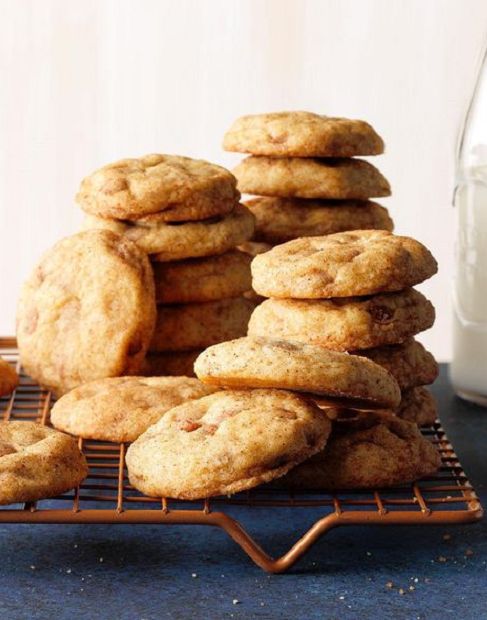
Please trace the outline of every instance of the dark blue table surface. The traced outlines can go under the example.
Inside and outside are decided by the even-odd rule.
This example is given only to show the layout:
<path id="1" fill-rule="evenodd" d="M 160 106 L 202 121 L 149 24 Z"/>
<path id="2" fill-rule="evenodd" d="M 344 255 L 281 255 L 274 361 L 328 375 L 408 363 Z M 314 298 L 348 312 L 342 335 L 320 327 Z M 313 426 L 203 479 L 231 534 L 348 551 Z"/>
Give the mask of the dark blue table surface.
<path id="1" fill-rule="evenodd" d="M 487 548 L 486 525 L 484 521 L 475 525 L 451 527 L 395 527 L 339 528 L 331 531 L 286 575 L 267 575 L 254 565 L 238 547 L 220 530 L 191 526 L 153 526 L 5 525 L 0 527 L 0 618 L 7 620 L 21 618 L 116 618 L 146 620 L 162 618 L 334 618 L 344 619 L 393 618 L 429 619 L 453 617 L 487 619 Z M 439 402 L 442 421 L 466 471 L 485 505 L 487 476 L 487 412 L 454 398 L 443 367 L 442 374 L 433 389 Z M 245 508 L 243 516 L 257 539 L 269 551 L 276 554 L 285 551 L 316 517 L 301 510 L 280 512 Z"/>

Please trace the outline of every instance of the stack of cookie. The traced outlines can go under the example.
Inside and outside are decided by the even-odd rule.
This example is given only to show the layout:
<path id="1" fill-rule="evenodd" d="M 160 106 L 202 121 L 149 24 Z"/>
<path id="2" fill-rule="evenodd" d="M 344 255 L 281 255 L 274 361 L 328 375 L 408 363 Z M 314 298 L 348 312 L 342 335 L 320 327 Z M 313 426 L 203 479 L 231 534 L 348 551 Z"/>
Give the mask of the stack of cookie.
<path id="1" fill-rule="evenodd" d="M 364 230 L 293 240 L 255 258 L 252 263 L 253 287 L 259 294 L 270 298 L 255 309 L 249 324 L 249 336 L 270 337 L 318 345 L 333 350 L 360 354 L 385 367 L 396 379 L 403 392 L 403 400 L 397 412 L 401 417 L 423 424 L 432 423 L 436 417 L 435 405 L 429 392 L 422 386 L 435 380 L 438 370 L 435 359 L 412 337 L 433 325 L 435 315 L 433 306 L 421 293 L 411 287 L 432 276 L 437 270 L 437 263 L 427 248 L 414 239 L 394 235 L 386 231 L 372 231 Z"/>
<path id="2" fill-rule="evenodd" d="M 199 356 L 195 364 L 196 374 L 204 383 L 232 390 L 243 388 L 260 391 L 264 388 L 277 388 L 300 393 L 321 406 L 323 414 L 333 419 L 332 432 L 324 447 L 311 458 L 293 467 L 277 484 L 295 488 L 324 489 L 377 488 L 407 483 L 434 473 L 442 461 L 433 444 L 421 435 L 417 425 L 422 413 L 413 401 L 407 404 L 408 416 L 400 408 L 401 388 L 434 379 L 437 367 L 431 356 L 412 339 L 415 334 L 431 326 L 434 320 L 434 309 L 428 300 L 412 287 L 434 274 L 437 268 L 436 261 L 425 247 L 413 239 L 395 236 L 388 232 L 367 230 L 293 240 L 256 257 L 252 263 L 253 287 L 260 294 L 270 297 L 254 311 L 249 324 L 249 336 L 210 347 Z M 159 472 L 159 480 L 167 484 L 167 475 Z M 405 400 L 415 401 L 408 392 Z"/>
<path id="3" fill-rule="evenodd" d="M 384 149 L 383 141 L 370 125 L 364 121 L 328 117 L 307 112 L 296 111 L 243 116 L 238 119 L 225 135 L 223 145 L 225 150 L 252 154 L 234 169 L 240 191 L 259 196 L 246 203 L 256 218 L 255 240 L 273 245 L 300 237 L 330 234 L 343 231 L 361 229 L 393 230 L 393 223 L 386 209 L 368 198 L 390 196 L 390 184 L 373 165 L 355 157 L 381 154 Z"/>
<path id="4" fill-rule="evenodd" d="M 322 409 L 312 401 L 321 398 L 368 407 L 388 407 L 397 405 L 401 396 L 396 382 L 388 371 L 368 359 L 326 349 L 322 346 L 246 337 L 210 347 L 198 357 L 195 366 L 198 376 L 210 387 L 230 388 L 175 407 L 164 415 L 128 448 L 126 459 L 130 483 L 136 488 L 149 496 L 195 499 L 241 491 L 289 475 L 295 476 L 295 468 L 307 470 L 313 459 L 323 460 L 328 452 L 333 456 L 340 448 L 339 437 L 330 420 L 338 414 L 334 409 Z M 356 439 L 361 442 L 360 453 L 349 451 L 344 458 L 356 460 L 346 480 L 340 464 L 321 468 L 329 478 L 319 477 L 321 488 L 335 488 L 339 486 L 374 486 L 377 478 L 377 455 L 381 453 L 383 462 L 380 481 L 389 484 L 410 481 L 437 470 L 439 457 L 433 445 L 423 438 L 414 424 L 397 419 L 396 423 L 385 414 L 379 414 L 370 422 L 371 428 Z M 378 438 L 379 446 L 374 450 L 375 466 L 368 469 L 363 456 L 368 434 Z M 295 486 L 294 480 L 285 479 L 281 484 Z"/>
<path id="5" fill-rule="evenodd" d="M 251 288 L 250 256 L 234 249 L 251 238 L 254 230 L 254 218 L 248 209 L 240 204 L 235 177 L 225 169 L 207 162 L 185 157 L 155 154 L 135 159 L 126 159 L 103 167 L 82 181 L 77 201 L 87 214 L 83 227 L 109 229 L 133 241 L 149 255 L 153 267 L 158 308 L 156 325 L 146 362 L 145 373 L 151 375 L 192 375 L 193 360 L 207 346 L 245 334 L 249 317 L 256 304 L 243 296 Z"/>

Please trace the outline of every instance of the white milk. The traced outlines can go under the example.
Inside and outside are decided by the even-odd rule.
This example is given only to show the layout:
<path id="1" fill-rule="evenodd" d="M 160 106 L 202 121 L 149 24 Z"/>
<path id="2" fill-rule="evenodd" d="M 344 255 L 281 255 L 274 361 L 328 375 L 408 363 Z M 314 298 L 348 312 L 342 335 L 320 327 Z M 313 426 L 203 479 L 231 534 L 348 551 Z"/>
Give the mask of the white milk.
<path id="1" fill-rule="evenodd" d="M 469 168 L 457 188 L 455 199 L 458 220 L 456 256 L 456 268 L 453 295 L 453 359 L 450 370 L 452 382 L 456 393 L 463 398 L 487 406 L 487 165 L 479 165 Z"/>

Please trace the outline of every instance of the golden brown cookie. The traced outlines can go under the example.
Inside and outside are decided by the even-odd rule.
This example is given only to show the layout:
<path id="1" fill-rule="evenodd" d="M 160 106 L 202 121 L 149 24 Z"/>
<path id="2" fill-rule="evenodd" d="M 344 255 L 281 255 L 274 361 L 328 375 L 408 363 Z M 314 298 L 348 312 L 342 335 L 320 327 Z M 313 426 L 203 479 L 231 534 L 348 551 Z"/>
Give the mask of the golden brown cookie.
<path id="1" fill-rule="evenodd" d="M 19 382 L 19 378 L 13 366 L 5 360 L 0 357 L 0 396 L 11 394 L 17 386 Z"/>
<path id="2" fill-rule="evenodd" d="M 234 177 L 228 170 L 206 161 L 171 155 L 150 154 L 139 158 L 121 160 L 100 168 L 82 181 L 76 200 L 83 210 L 94 215 L 106 218 L 137 220 L 145 216 L 158 221 L 183 221 L 207 218 L 228 213 L 239 198 Z"/>
<path id="3" fill-rule="evenodd" d="M 158 306 L 158 313 L 156 326 L 150 348 L 150 352 L 179 351 L 189 351 L 197 349 L 202 349 L 217 343 L 238 338 L 245 335 L 249 319 L 256 304 L 251 300 L 240 297 L 231 299 L 226 299 L 210 302 L 163 306 Z"/>
<path id="4" fill-rule="evenodd" d="M 152 270 L 146 255 L 133 243 L 110 231 L 94 230 L 82 232 L 62 240 L 47 251 L 24 286 L 18 303 L 17 320 L 17 337 L 22 365 L 28 374 L 44 386 L 59 395 L 83 383 L 99 378 L 137 373 L 140 369 L 153 332 L 156 313 Z"/>
<path id="5" fill-rule="evenodd" d="M 331 425 L 326 415 L 316 406 L 289 392 L 274 390 L 244 390 L 219 392 L 174 408 L 136 440 L 128 449 L 126 459 L 130 483 L 144 494 L 155 497 L 171 497 L 185 499 L 196 499 L 224 494 L 228 495 L 251 488 L 285 474 L 291 468 L 323 448 L 329 435 Z"/>
<path id="6" fill-rule="evenodd" d="M 253 288 L 260 294 L 267 297 L 313 299 L 359 296 L 399 291 L 419 283 L 435 274 L 438 264 L 427 248 L 417 241 L 408 237 L 398 236 L 382 230 L 357 230 L 323 236 L 294 239 L 254 258 L 252 265 Z"/>
<path id="7" fill-rule="evenodd" d="M 328 235 L 343 231 L 366 229 L 374 229 L 393 230 L 393 223 L 386 209 L 376 203 L 369 201 L 332 201 L 285 198 L 259 197 L 245 203 L 256 219 L 256 227 L 253 239 L 271 244 L 277 244 L 301 237 L 307 237 L 319 235 Z"/>
<path id="8" fill-rule="evenodd" d="M 332 433 L 325 449 L 301 465 L 295 468 L 278 483 L 295 489 L 326 490 L 373 488 L 381 488 L 406 484 L 435 473 L 441 465 L 440 455 L 433 444 L 421 435 L 416 425 L 389 414 L 369 413 L 347 420 L 334 422 Z"/>
<path id="9" fill-rule="evenodd" d="M 165 304 L 195 302 L 203 302 L 236 297 L 240 296 L 251 288 L 251 278 L 250 267 L 251 257 L 245 253 L 234 250 L 221 255 L 171 262 L 157 262 L 153 263 L 156 296 L 156 302 Z"/>
<path id="10" fill-rule="evenodd" d="M 248 115 L 238 118 L 224 136 L 223 146 L 225 150 L 277 157 L 353 157 L 359 155 L 376 155 L 384 152 L 384 144 L 382 139 L 368 123 L 364 121 L 321 115 L 304 111 L 285 111 L 281 112 Z"/>
<path id="11" fill-rule="evenodd" d="M 92 381 L 76 388 L 57 401 L 51 411 L 51 423 L 58 429 L 82 438 L 115 442 L 132 442 L 150 426 L 159 421 L 168 410 L 185 402 L 203 397 L 215 391 L 215 389 L 205 385 L 196 379 L 185 377 L 117 377 Z"/>
<path id="12" fill-rule="evenodd" d="M 252 236 L 254 229 L 254 218 L 248 209 L 240 204 L 235 209 L 224 217 L 198 221 L 172 223 L 168 222 L 145 224 L 138 222 L 126 222 L 101 218 L 96 216 L 87 216 L 84 221 L 83 229 L 100 229 L 111 230 L 134 242 L 155 261 L 174 261 L 194 257 L 202 257 L 226 252 Z"/>
<path id="13" fill-rule="evenodd" d="M 431 426 L 436 420 L 438 416 L 436 402 L 432 394 L 427 388 L 419 386 L 411 389 L 406 390 L 402 393 L 402 397 L 400 405 L 395 411 L 396 415 L 401 418 L 410 422 L 414 422 L 419 426 Z"/>
<path id="14" fill-rule="evenodd" d="M 250 156 L 242 161 L 233 171 L 238 180 L 238 187 L 240 192 L 268 196 L 332 199 L 364 199 L 387 196 L 391 193 L 389 183 L 373 165 L 363 160 L 355 159 L 276 158 Z"/>
<path id="15" fill-rule="evenodd" d="M 75 439 L 57 431 L 32 422 L 0 422 L 0 505 L 34 501 L 59 495 L 77 486 L 87 475 L 88 469 L 85 457 L 81 453 Z"/>
<path id="16" fill-rule="evenodd" d="M 231 213 L 224 217 L 198 222 L 189 222 L 178 224 L 168 225 L 163 229 L 162 225 L 158 227 L 159 232 L 164 231 L 164 249 L 152 255 L 151 260 L 161 262 L 216 255 L 225 253 L 251 238 L 254 232 L 255 222 L 254 218 L 248 209 L 242 205 L 238 205 Z"/>
<path id="17" fill-rule="evenodd" d="M 194 351 L 172 351 L 164 353 L 148 353 L 144 363 L 143 371 L 146 376 L 181 376 L 194 377 L 194 361 L 203 350 L 199 349 Z"/>
<path id="18" fill-rule="evenodd" d="M 416 386 L 426 385 L 434 382 L 438 375 L 439 369 L 438 365 L 432 354 L 425 349 L 422 344 L 411 338 L 402 344 L 392 345 L 359 351 L 358 354 L 368 358 L 387 369 L 395 378 L 398 383 L 401 390 L 407 390 Z"/>
<path id="19" fill-rule="evenodd" d="M 204 383 L 227 388 L 273 388 L 291 390 L 354 402 L 357 406 L 394 407 L 399 404 L 401 394 L 396 382 L 390 374 L 381 367 L 364 358 L 328 350 L 323 347 L 293 342 L 246 337 L 212 346 L 204 351 L 195 361 L 195 372 Z"/>
<path id="20" fill-rule="evenodd" d="M 384 345 L 401 343 L 416 334 L 432 326 L 436 314 L 431 303 L 420 293 L 412 288 L 401 292 L 362 298 L 350 298 L 330 300 L 313 300 L 269 299 L 255 308 L 249 323 L 248 335 L 256 337 L 272 338 L 316 344 L 339 351 L 361 350 Z"/>

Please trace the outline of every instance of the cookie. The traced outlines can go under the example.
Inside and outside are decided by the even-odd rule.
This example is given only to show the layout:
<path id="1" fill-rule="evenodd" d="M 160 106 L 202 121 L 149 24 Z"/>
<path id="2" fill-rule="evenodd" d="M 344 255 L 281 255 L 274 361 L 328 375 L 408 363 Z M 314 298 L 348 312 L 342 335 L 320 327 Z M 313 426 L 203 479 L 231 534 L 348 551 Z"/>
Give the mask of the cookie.
<path id="1" fill-rule="evenodd" d="M 414 387 L 433 383 L 437 377 L 439 372 L 439 368 L 437 363 L 432 354 L 425 349 L 422 344 L 411 338 L 402 344 L 385 346 L 372 349 L 359 351 L 359 355 L 366 357 L 387 369 L 394 377 L 398 383 L 401 390 L 407 390 Z"/>
<path id="2" fill-rule="evenodd" d="M 428 389 L 422 386 L 406 390 L 402 393 L 402 397 L 400 405 L 395 411 L 396 415 L 401 418 L 410 422 L 414 422 L 419 426 L 430 426 L 434 424 L 438 415 L 436 403 L 434 397 Z"/>
<path id="3" fill-rule="evenodd" d="M 286 341 L 246 337 L 212 346 L 204 351 L 195 362 L 195 373 L 206 384 L 230 388 L 276 388 L 315 394 L 322 396 L 376 406 L 393 407 L 398 405 L 401 397 L 399 388 L 391 375 L 381 367 L 363 358 L 329 350 L 322 347 Z"/>
<path id="4" fill-rule="evenodd" d="M 162 262 L 222 254 L 232 249 L 251 238 L 254 232 L 255 222 L 254 218 L 248 209 L 242 205 L 238 205 L 230 214 L 224 217 L 198 222 L 191 222 L 162 226 L 158 226 L 158 232 L 164 235 L 164 249 L 152 255 L 151 260 Z"/>
<path id="5" fill-rule="evenodd" d="M 17 386 L 19 382 L 19 378 L 15 370 L 12 365 L 5 360 L 0 357 L 0 397 L 7 395 L 12 393 Z"/>
<path id="6" fill-rule="evenodd" d="M 419 283 L 435 274 L 437 270 L 437 263 L 427 248 L 416 240 L 406 237 L 394 235 L 387 231 L 371 230 L 357 230 L 324 236 L 295 239 L 279 246 L 255 258 L 252 263 L 253 288 L 260 294 L 268 297 L 314 299 L 359 296 L 399 291 Z"/>
<path id="7" fill-rule="evenodd" d="M 240 297 L 209 302 L 166 306 L 159 306 L 156 325 L 150 347 L 150 352 L 179 351 L 189 351 L 197 349 L 203 349 L 217 343 L 245 336 L 249 319 L 256 304 L 251 300 Z"/>
<path id="8" fill-rule="evenodd" d="M 194 363 L 196 359 L 203 350 L 200 349 L 192 351 L 173 351 L 165 353 L 148 353 L 145 360 L 143 370 L 145 376 L 179 376 L 194 377 Z"/>
<path id="9" fill-rule="evenodd" d="M 389 183 L 373 165 L 363 160 L 351 159 L 277 158 L 250 156 L 242 161 L 233 171 L 238 180 L 238 188 L 240 192 L 267 196 L 333 199 L 364 199 L 387 196 L 391 193 Z"/>
<path id="10" fill-rule="evenodd" d="M 85 212 L 105 218 L 137 220 L 144 216 L 150 216 L 158 221 L 179 221 L 196 220 L 223 214 L 231 210 L 239 198 L 234 177 L 228 170 L 205 161 L 171 155 L 151 154 L 138 158 L 121 160 L 102 167 L 83 180 L 76 198 L 77 202 Z"/>
<path id="11" fill-rule="evenodd" d="M 17 310 L 17 337 L 21 361 L 26 372 L 43 386 L 59 395 L 85 382 L 105 377 L 137 373 L 140 369 L 153 332 L 156 313 L 152 271 L 147 256 L 133 243 L 110 231 L 94 230 L 79 233 L 61 240 L 47 251 L 22 289 Z"/>
<path id="12" fill-rule="evenodd" d="M 184 377 L 118 377 L 98 380 L 87 383 L 74 389 L 57 401 L 51 411 L 51 423 L 58 429 L 83 438 L 121 443 L 133 441 L 151 426 L 160 420 L 168 410 L 185 402 L 203 397 L 215 391 L 212 387 L 206 386 L 196 379 Z"/>
<path id="13" fill-rule="evenodd" d="M 304 463 L 291 471 L 280 483 L 290 488 L 316 490 L 336 490 L 381 488 L 407 484 L 421 478 L 435 474 L 441 464 L 441 458 L 434 445 L 421 435 L 416 425 L 389 414 L 369 413 L 352 419 L 335 422 L 326 448 Z"/>
<path id="14" fill-rule="evenodd" d="M 174 408 L 136 440 L 128 449 L 126 459 L 130 483 L 144 494 L 155 497 L 170 497 L 184 499 L 198 499 L 223 494 L 228 495 L 254 487 L 283 475 L 294 466 L 323 448 L 330 432 L 330 421 L 317 406 L 289 392 L 274 390 L 236 390 L 219 392 Z"/>
<path id="15" fill-rule="evenodd" d="M 280 112 L 248 115 L 238 118 L 224 136 L 223 145 L 224 150 L 276 157 L 352 157 L 360 155 L 376 155 L 384 152 L 384 141 L 366 121 L 327 116 L 303 111 L 286 111 Z"/>
<path id="16" fill-rule="evenodd" d="M 254 239 L 271 244 L 277 244 L 301 237 L 307 237 L 319 235 L 328 235 L 343 231 L 366 229 L 381 229 L 389 231 L 393 231 L 393 223 L 386 209 L 374 202 L 365 201 L 332 201 L 259 197 L 245 203 L 256 219 L 256 225 Z"/>
<path id="17" fill-rule="evenodd" d="M 34 501 L 59 495 L 77 486 L 87 476 L 88 468 L 85 457 L 81 454 L 75 439 L 57 431 L 32 422 L 0 422 L 0 505 Z"/>
<path id="18" fill-rule="evenodd" d="M 255 337 L 274 338 L 315 344 L 339 351 L 361 350 L 384 345 L 402 343 L 412 336 L 432 326 L 435 318 L 435 312 L 431 303 L 420 293 L 412 288 L 401 292 L 362 298 L 355 298 L 328 300 L 289 300 L 269 299 L 256 307 L 249 322 L 248 335 Z"/>
<path id="19" fill-rule="evenodd" d="M 221 255 L 173 262 L 157 262 L 153 263 L 156 296 L 156 302 L 165 304 L 195 302 L 203 302 L 236 297 L 240 296 L 251 288 L 251 280 L 250 267 L 251 257 L 244 253 L 234 250 Z"/>
<path id="20" fill-rule="evenodd" d="M 90 215 L 85 218 L 83 225 L 83 229 L 100 229 L 111 230 L 134 242 L 155 261 L 174 261 L 194 257 L 203 257 L 216 254 L 221 254 L 230 250 L 240 243 L 244 242 L 252 236 L 254 229 L 254 218 L 248 209 L 240 204 L 230 213 L 223 217 L 193 222 L 183 222 L 175 223 L 165 222 L 149 224 L 106 219 Z"/>

